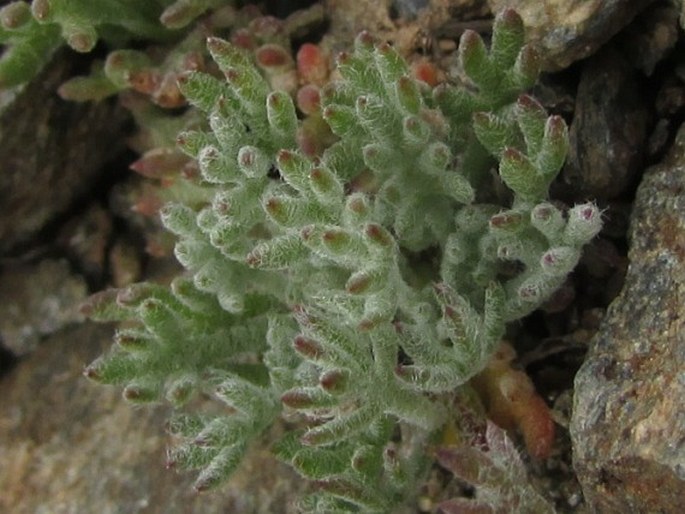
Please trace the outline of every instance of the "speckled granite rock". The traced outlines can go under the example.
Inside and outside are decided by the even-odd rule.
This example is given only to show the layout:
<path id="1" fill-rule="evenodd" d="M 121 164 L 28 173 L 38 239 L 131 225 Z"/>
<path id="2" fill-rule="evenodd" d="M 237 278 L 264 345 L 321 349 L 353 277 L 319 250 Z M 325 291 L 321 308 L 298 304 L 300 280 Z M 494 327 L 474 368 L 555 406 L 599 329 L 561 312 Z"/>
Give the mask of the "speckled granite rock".
<path id="1" fill-rule="evenodd" d="M 634 207 L 630 237 L 630 264 L 622 292 L 612 304 L 584 364 L 576 377 L 574 407 L 571 429 L 574 446 L 574 465 L 592 513 L 682 513 L 685 494 L 685 354 L 685 127 L 682 126 L 673 148 L 664 162 L 648 170 L 638 191 Z"/>
<path id="2" fill-rule="evenodd" d="M 92 360 L 111 344 L 111 327 L 84 324 L 56 334 L 0 381 L 0 487 L 0 512 L 16 514 L 188 514 L 193 513 L 282 514 L 296 512 L 291 502 L 303 484 L 290 469 L 278 463 L 263 450 L 254 450 L 230 482 L 217 492 L 198 495 L 192 490 L 193 474 L 178 474 L 164 468 L 166 437 L 162 428 L 167 415 L 166 408 L 133 408 L 122 400 L 119 391 L 94 385 L 82 377 L 83 366 Z"/>
<path id="3" fill-rule="evenodd" d="M 77 198 L 86 193 L 98 176 L 104 164 L 124 148 L 124 137 L 117 137 L 122 131 L 128 114 L 114 102 L 106 101 L 98 103 L 79 104 L 62 100 L 56 94 L 57 87 L 76 72 L 67 52 L 60 52 L 48 67 L 29 84 L 7 105 L 0 109 L 0 254 L 7 252 L 18 244 L 28 241 L 56 215 L 65 212 Z"/>
<path id="4" fill-rule="evenodd" d="M 556 71 L 567 67 L 572 63 L 590 55 L 628 24 L 635 16 L 654 0 L 487 0 L 493 12 L 497 12 L 507 7 L 515 8 L 524 20 L 529 38 L 537 41 L 541 48 L 543 59 L 542 66 L 545 71 Z"/>
<path id="5" fill-rule="evenodd" d="M 63 260 L 44 260 L 35 265 L 24 264 L 6 266 L 0 274 L 0 344 L 17 356 L 25 355 L 35 348 L 42 337 L 55 332 L 71 323 L 82 321 L 83 317 L 78 310 L 78 304 L 85 300 L 88 293 L 85 281 L 81 276 L 72 273 L 67 262 Z"/>

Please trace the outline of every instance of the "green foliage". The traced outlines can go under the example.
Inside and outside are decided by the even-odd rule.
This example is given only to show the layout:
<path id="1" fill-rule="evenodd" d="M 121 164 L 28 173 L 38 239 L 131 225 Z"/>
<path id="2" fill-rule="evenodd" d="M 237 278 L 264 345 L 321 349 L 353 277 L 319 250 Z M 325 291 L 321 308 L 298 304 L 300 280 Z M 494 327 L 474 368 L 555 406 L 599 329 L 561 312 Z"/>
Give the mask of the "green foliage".
<path id="1" fill-rule="evenodd" d="M 437 456 L 438 462 L 457 477 L 465 481 L 475 488 L 476 494 L 474 499 L 457 498 L 444 501 L 438 506 L 440 514 L 462 514 L 467 513 L 500 514 L 516 513 L 525 514 L 554 514 L 555 510 L 526 480 L 526 469 L 512 441 L 507 437 L 506 432 L 488 421 L 485 436 L 485 444 L 483 449 L 464 446 L 456 448 L 440 448 Z"/>
<path id="2" fill-rule="evenodd" d="M 41 25 L 31 15 L 29 5 L 24 2 L 14 2 L 0 8 L 0 43 L 6 47 L 0 58 L 0 88 L 12 87 L 26 82 L 36 74 L 59 46 L 60 36 L 58 27 L 51 25 Z"/>
<path id="3" fill-rule="evenodd" d="M 207 47 L 224 78 L 192 71 L 181 78 L 179 88 L 191 105 L 206 115 L 208 122 L 178 135 L 179 148 L 198 163 L 199 175 L 189 183 L 195 201 L 167 204 L 161 221 L 178 239 L 174 253 L 188 272 L 170 287 L 139 285 L 94 297 L 88 307 L 96 320 L 131 320 L 118 334 L 114 350 L 87 369 L 86 374 L 97 381 L 124 386 L 124 397 L 135 402 L 166 400 L 183 407 L 200 390 L 226 406 L 224 416 L 181 415 L 169 427 L 181 442 L 170 454 L 170 462 L 201 470 L 196 486 L 200 491 L 219 484 L 236 466 L 251 442 L 283 413 L 300 420 L 302 426 L 278 444 L 275 453 L 316 484 L 318 492 L 301 501 L 305 512 L 389 512 L 413 496 L 430 461 L 425 447 L 451 416 L 448 395 L 482 370 L 501 339 L 506 323 L 528 314 L 550 296 L 577 263 L 582 246 L 600 230 L 600 213 L 593 204 L 578 205 L 566 213 L 547 201 L 547 189 L 563 163 L 567 148 L 566 125 L 521 91 L 533 84 L 538 73 L 533 49 L 523 45 L 523 26 L 512 10 L 497 17 L 490 50 L 474 32 L 465 32 L 460 45 L 460 63 L 466 85 L 429 87 L 413 78 L 406 63 L 389 44 L 376 44 L 368 34 L 358 36 L 353 51 L 338 57 L 339 80 L 323 88 L 321 114 L 337 138 L 318 158 L 299 151 L 296 134 L 301 124 L 290 95 L 271 89 L 247 52 L 219 38 L 209 38 Z M 498 199 L 490 170 L 496 167 L 511 196 Z M 414 266 L 421 255 L 434 254 L 432 265 Z"/>
<path id="4" fill-rule="evenodd" d="M 76 52 L 90 52 L 100 38 L 117 47 L 132 39 L 161 42 L 178 40 L 184 33 L 181 29 L 210 9 L 233 3 L 229 0 L 34 0 L 30 3 L 21 0 L 11 2 L 0 10 L 0 42 L 6 49 L 0 60 L 0 88 L 13 87 L 29 80 L 44 66 L 63 41 Z M 105 69 L 103 75 L 92 77 L 89 88 L 99 87 L 103 97 L 116 91 L 118 77 L 116 70 Z M 127 55 L 119 55 L 116 59 L 125 61 L 133 59 L 140 60 L 142 53 L 129 51 Z"/>

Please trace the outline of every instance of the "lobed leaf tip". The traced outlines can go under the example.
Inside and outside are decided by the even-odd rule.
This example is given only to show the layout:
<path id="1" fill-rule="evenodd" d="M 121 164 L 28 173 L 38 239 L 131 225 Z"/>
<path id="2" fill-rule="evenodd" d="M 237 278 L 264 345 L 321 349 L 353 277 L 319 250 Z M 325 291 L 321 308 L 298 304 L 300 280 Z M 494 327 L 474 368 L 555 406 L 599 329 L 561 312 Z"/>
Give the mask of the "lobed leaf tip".
<path id="1" fill-rule="evenodd" d="M 490 227 L 497 228 L 507 229 L 514 228 L 519 226 L 523 220 L 523 216 L 519 213 L 515 212 L 504 212 L 493 215 L 490 219 L 489 222 Z"/>
<path id="2" fill-rule="evenodd" d="M 522 152 L 517 149 L 513 147 L 505 147 L 502 152 L 502 156 L 503 160 L 508 160 L 515 164 L 524 164 L 528 161 L 525 156 Z"/>
<path id="3" fill-rule="evenodd" d="M 267 68 L 272 68 L 281 67 L 289 64 L 293 61 L 289 53 L 282 46 L 275 44 L 265 44 L 257 49 L 255 53 L 255 58 L 258 65 Z"/>
<path id="4" fill-rule="evenodd" d="M 372 283 L 372 279 L 369 275 L 363 274 L 358 274 L 351 277 L 347 282 L 345 288 L 348 293 L 356 295 L 365 292 L 369 288 Z"/>
<path id="5" fill-rule="evenodd" d="M 321 357 L 324 352 L 323 347 L 319 343 L 312 339 L 308 338 L 303 335 L 297 335 L 293 342 L 293 347 L 298 353 L 307 358 L 315 360 Z"/>
<path id="6" fill-rule="evenodd" d="M 51 9 L 50 0 L 33 0 L 31 4 L 31 8 L 33 15 L 38 21 L 43 22 L 47 22 L 51 15 Z"/>
<path id="7" fill-rule="evenodd" d="M 281 403 L 288 407 L 295 409 L 300 409 L 310 407 L 314 404 L 311 396 L 304 391 L 298 390 L 289 390 L 282 394 L 280 398 Z"/>
<path id="8" fill-rule="evenodd" d="M 221 38 L 214 36 L 208 36 L 206 40 L 206 45 L 210 51 L 219 50 L 226 47 L 229 43 Z"/>
<path id="9" fill-rule="evenodd" d="M 376 50 L 379 54 L 384 55 L 392 53 L 394 50 L 393 46 L 389 43 L 385 41 L 379 43 L 375 46 Z"/>
<path id="10" fill-rule="evenodd" d="M 88 379 L 92 381 L 100 383 L 103 378 L 99 370 L 97 364 L 93 363 L 84 368 L 83 375 Z"/>
<path id="11" fill-rule="evenodd" d="M 369 223 L 365 228 L 365 235 L 372 241 L 384 247 L 391 247 L 393 244 L 393 239 L 391 235 L 387 231 L 387 230 L 380 225 L 375 223 Z"/>
<path id="12" fill-rule="evenodd" d="M 16 29 L 28 23 L 31 19 L 31 12 L 28 4 L 21 2 L 12 2 L 0 9 L 0 26 L 10 30 Z"/>
<path id="13" fill-rule="evenodd" d="M 341 370 L 337 369 L 324 372 L 319 379 L 319 384 L 325 391 L 330 392 L 339 393 L 345 389 L 347 384 L 348 374 Z"/>
<path id="14" fill-rule="evenodd" d="M 479 125 L 485 126 L 489 123 L 494 120 L 494 116 L 490 113 L 485 112 L 481 111 L 477 111 L 472 114 L 472 120 L 474 124 Z"/>
<path id="15" fill-rule="evenodd" d="M 537 110 L 544 109 L 542 105 L 532 96 L 525 93 L 518 96 L 517 100 L 517 104 L 521 107 L 528 109 L 533 109 Z"/>
<path id="16" fill-rule="evenodd" d="M 503 24 L 508 28 L 512 27 L 515 28 L 523 28 L 523 21 L 517 10 L 511 7 L 507 7 L 497 14 L 496 20 Z"/>
<path id="17" fill-rule="evenodd" d="M 337 67 L 344 66 L 350 63 L 352 59 L 352 55 L 348 52 L 344 51 L 337 53 L 336 59 L 336 63 Z"/>
<path id="18" fill-rule="evenodd" d="M 440 84 L 440 72 L 436 65 L 430 62 L 420 62 L 412 65 L 412 74 L 414 78 L 434 88 Z"/>
<path id="19" fill-rule="evenodd" d="M 479 46 L 483 44 L 483 41 L 480 35 L 474 30 L 470 29 L 466 29 L 461 36 L 460 41 L 459 48 L 463 51 L 467 52 L 472 50 L 475 46 Z"/>
<path id="20" fill-rule="evenodd" d="M 374 46 L 376 41 L 369 31 L 364 30 L 358 34 L 355 40 L 355 45 L 357 48 L 368 49 L 372 49 Z"/>
<path id="21" fill-rule="evenodd" d="M 91 51 L 95 45 L 97 41 L 93 34 L 86 32 L 77 32 L 69 35 L 67 39 L 68 45 L 74 50 L 80 53 L 87 53 Z"/>
<path id="22" fill-rule="evenodd" d="M 298 89 L 296 96 L 296 104 L 300 111 L 306 115 L 311 115 L 319 111 L 321 106 L 321 94 L 319 89 L 316 85 L 308 84 Z"/>
<path id="23" fill-rule="evenodd" d="M 279 198 L 275 197 L 268 197 L 265 203 L 265 208 L 269 213 L 274 214 L 282 213 L 283 207 L 283 202 Z"/>

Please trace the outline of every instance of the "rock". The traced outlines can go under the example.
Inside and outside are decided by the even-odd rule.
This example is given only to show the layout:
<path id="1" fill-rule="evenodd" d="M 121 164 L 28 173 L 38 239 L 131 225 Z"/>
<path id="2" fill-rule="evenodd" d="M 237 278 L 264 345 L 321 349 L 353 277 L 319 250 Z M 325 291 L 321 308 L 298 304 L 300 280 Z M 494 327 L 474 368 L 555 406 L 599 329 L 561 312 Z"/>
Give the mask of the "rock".
<path id="1" fill-rule="evenodd" d="M 5 347 L 0 346 L 0 378 L 6 374 L 16 363 L 17 359 L 11 352 L 4 348 Z"/>
<path id="2" fill-rule="evenodd" d="M 615 48 L 607 46 L 585 63 L 578 88 L 573 121 L 570 130 L 570 150 L 567 162 L 562 173 L 562 179 L 577 196 L 605 200 L 613 199 L 632 186 L 635 178 L 642 169 L 646 145 L 649 116 L 647 101 L 640 87 L 640 76 L 627 59 Z"/>
<path id="3" fill-rule="evenodd" d="M 568 67 L 571 63 L 589 56 L 627 25 L 638 13 L 655 0 L 544 0 L 487 0 L 493 12 L 498 12 L 508 7 L 516 9 L 523 19 L 527 29 L 528 38 L 536 41 L 541 51 L 543 71 L 557 71 Z"/>
<path id="4" fill-rule="evenodd" d="M 195 494 L 192 489 L 193 473 L 180 474 L 164 468 L 166 438 L 162 427 L 168 413 L 166 408 L 134 408 L 124 403 L 119 390 L 94 385 L 82 377 L 83 367 L 110 345 L 111 327 L 84 324 L 56 334 L 0 381 L 0 462 L 0 512 L 19 514 L 49 513 L 154 514 L 178 514 L 192 512 L 223 512 L 235 514 L 279 514 L 296 512 L 291 499 L 299 494 L 304 484 L 290 469 L 274 460 L 265 450 L 255 449 L 226 486 L 213 493 Z"/>
<path id="5" fill-rule="evenodd" d="M 380 39 L 385 39 L 387 35 L 393 35 L 395 28 L 394 24 L 390 18 L 389 12 L 391 4 L 390 0 L 384 0 L 377 2 L 349 2 L 345 0 L 326 0 L 326 9 L 330 22 L 329 28 L 323 40 L 322 47 L 332 49 L 333 55 L 341 51 L 349 49 L 351 43 L 359 32 L 367 30 Z M 402 36 L 394 33 L 393 44 L 399 39 L 403 41 L 400 45 L 401 50 L 405 50 L 411 37 Z"/>
<path id="6" fill-rule="evenodd" d="M 652 74 L 656 66 L 674 47 L 679 37 L 678 14 L 677 7 L 672 3 L 657 2 L 634 20 L 620 36 L 619 46 L 624 50 L 625 54 L 630 56 L 634 66 L 648 76 Z"/>
<path id="7" fill-rule="evenodd" d="M 630 230 L 630 262 L 623 291 L 611 305 L 586 359 L 575 380 L 575 395 L 571 431 L 574 447 L 574 466 L 591 511 L 599 513 L 680 513 L 685 492 L 685 412 L 682 401 L 685 396 L 685 318 L 683 311 L 685 292 L 685 124 L 665 161 L 647 171 L 637 193 Z"/>
<path id="8" fill-rule="evenodd" d="M 392 19 L 393 18 L 415 19 L 421 10 L 427 8 L 429 5 L 429 0 L 393 0 L 389 7 Z"/>
<path id="9" fill-rule="evenodd" d="M 73 217 L 63 226 L 58 235 L 57 244 L 88 278 L 94 283 L 101 284 L 106 268 L 107 249 L 112 232 L 112 222 L 111 215 L 102 207 L 97 204 L 93 204 L 84 211 Z"/>
<path id="10" fill-rule="evenodd" d="M 63 213 L 72 206 L 75 200 L 84 195 L 98 178 L 104 164 L 124 149 L 124 138 L 120 136 L 128 116 L 123 109 L 108 101 L 97 103 L 79 104 L 62 100 L 56 94 L 57 87 L 75 73 L 74 63 L 69 60 L 67 51 L 57 54 L 52 63 L 5 106 L 0 113 L 0 254 L 6 253 L 20 244 L 28 241 L 58 215 Z"/>
<path id="11" fill-rule="evenodd" d="M 322 43 L 324 47 L 332 51 L 333 55 L 342 50 L 349 50 L 351 43 L 359 32 L 367 30 L 379 40 L 391 42 L 401 54 L 410 58 L 410 54 L 418 50 L 424 51 L 422 40 L 432 36 L 458 39 L 464 27 L 459 22 L 455 25 L 449 22 L 461 19 L 471 19 L 487 15 L 488 9 L 485 0 L 393 0 L 371 1 L 325 0 L 326 12 L 329 19 L 329 25 Z M 491 28 L 491 23 L 486 21 L 485 26 Z"/>
<path id="12" fill-rule="evenodd" d="M 88 293 L 86 283 L 82 277 L 71 273 L 68 263 L 62 260 L 45 260 L 36 265 L 21 264 L 6 267 L 0 275 L 0 342 L 16 356 L 26 355 L 36 347 L 43 336 L 53 333 L 67 325 L 84 319 L 78 310 L 78 306 L 86 297 Z"/>

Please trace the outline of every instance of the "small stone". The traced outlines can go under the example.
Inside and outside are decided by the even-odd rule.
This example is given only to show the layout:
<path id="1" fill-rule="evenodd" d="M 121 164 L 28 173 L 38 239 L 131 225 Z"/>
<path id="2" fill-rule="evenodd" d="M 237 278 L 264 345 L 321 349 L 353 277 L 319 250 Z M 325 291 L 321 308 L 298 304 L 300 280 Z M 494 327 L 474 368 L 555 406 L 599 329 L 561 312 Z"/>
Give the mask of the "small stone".
<path id="1" fill-rule="evenodd" d="M 449 53 L 454 52 L 457 48 L 457 42 L 452 39 L 443 39 L 438 40 L 438 47 L 442 52 Z"/>

